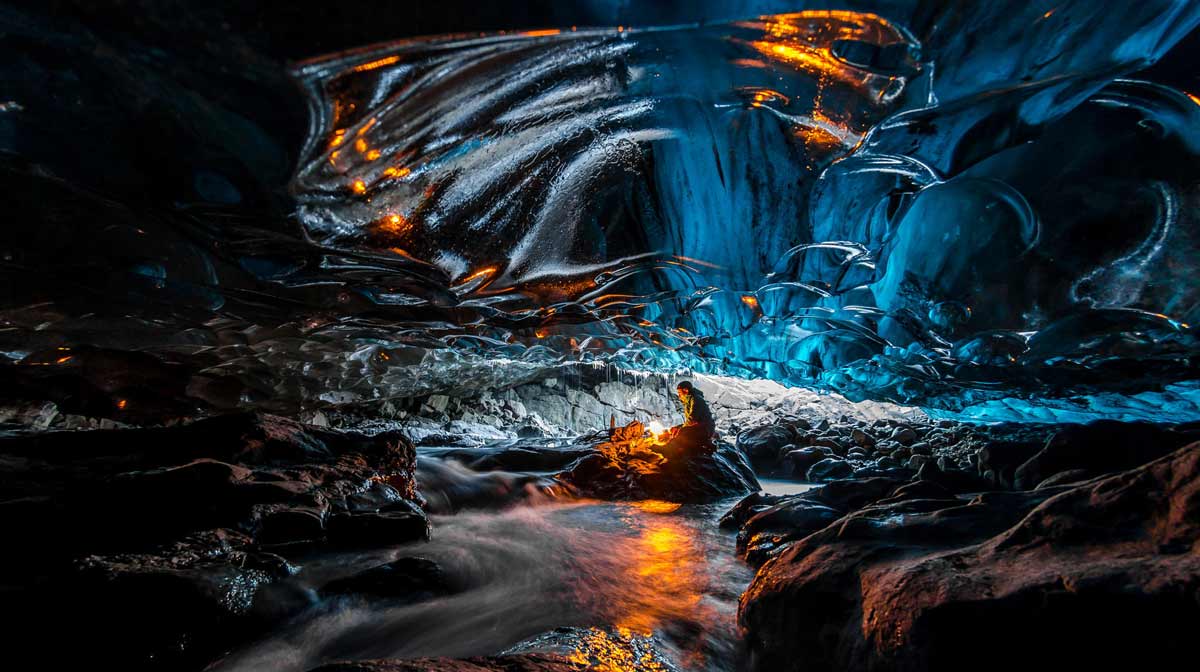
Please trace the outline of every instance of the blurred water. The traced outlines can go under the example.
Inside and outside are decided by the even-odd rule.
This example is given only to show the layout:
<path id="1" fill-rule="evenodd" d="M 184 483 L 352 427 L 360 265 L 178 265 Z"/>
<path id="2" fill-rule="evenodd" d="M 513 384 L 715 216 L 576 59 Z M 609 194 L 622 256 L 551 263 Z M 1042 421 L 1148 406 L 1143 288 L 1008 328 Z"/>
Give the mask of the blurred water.
<path id="1" fill-rule="evenodd" d="M 779 479 L 772 479 L 759 477 L 758 479 L 764 493 L 771 495 L 790 495 L 799 494 L 807 491 L 819 486 L 819 484 L 813 483 L 799 483 L 795 481 Z"/>
<path id="2" fill-rule="evenodd" d="M 294 584 L 310 591 L 333 579 L 401 557 L 416 555 L 438 561 L 459 592 L 411 605 L 353 596 L 321 600 L 294 622 L 214 666 L 216 670 L 255 670 L 302 671 L 331 660 L 399 657 L 495 655 L 542 634 L 521 649 L 551 651 L 613 670 L 731 670 L 737 667 L 738 649 L 735 621 L 737 599 L 751 578 L 751 571 L 733 556 L 733 538 L 717 529 L 716 518 L 734 502 L 688 507 L 662 502 L 616 503 L 536 499 L 500 510 L 472 510 L 449 516 L 433 516 L 433 541 L 356 553 L 324 554 L 306 560 Z M 575 628 L 567 632 L 551 632 L 558 628 Z"/>

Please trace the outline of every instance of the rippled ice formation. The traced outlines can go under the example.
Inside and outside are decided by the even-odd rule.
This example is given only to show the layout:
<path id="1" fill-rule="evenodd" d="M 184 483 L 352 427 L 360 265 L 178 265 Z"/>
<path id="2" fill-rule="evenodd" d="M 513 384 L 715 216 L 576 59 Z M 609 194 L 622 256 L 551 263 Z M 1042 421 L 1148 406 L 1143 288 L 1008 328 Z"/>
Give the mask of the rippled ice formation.
<path id="1" fill-rule="evenodd" d="M 530 367 L 567 360 L 602 361 L 640 369 L 692 369 L 828 387 L 857 399 L 871 397 L 957 410 L 1010 397 L 1007 409 L 1038 407 L 1041 398 L 1086 394 L 1128 395 L 1196 376 L 1197 269 L 1200 97 L 1126 76 L 1159 58 L 1200 20 L 1200 6 L 1168 2 L 1116 3 L 1067 2 L 1047 12 L 974 4 L 950 9 L 919 2 L 890 18 L 850 11 L 810 11 L 714 25 L 645 29 L 567 29 L 407 40 L 302 63 L 296 73 L 311 95 L 311 133 L 293 183 L 306 233 L 327 252 L 322 268 L 364 281 L 368 298 L 398 319 L 370 355 L 410 362 L 518 362 Z"/>

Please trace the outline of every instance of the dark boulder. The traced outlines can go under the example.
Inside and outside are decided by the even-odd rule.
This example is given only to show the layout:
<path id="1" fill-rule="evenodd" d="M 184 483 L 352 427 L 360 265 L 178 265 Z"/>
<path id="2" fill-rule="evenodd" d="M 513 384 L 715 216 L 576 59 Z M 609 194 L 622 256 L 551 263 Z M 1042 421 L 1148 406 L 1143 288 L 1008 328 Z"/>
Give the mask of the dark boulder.
<path id="1" fill-rule="evenodd" d="M 811 446 L 788 451 L 784 456 L 782 461 L 781 474 L 786 477 L 804 479 L 808 471 L 813 465 L 829 456 L 829 453 L 819 448 Z"/>
<path id="2" fill-rule="evenodd" d="M 978 453 L 977 468 L 980 475 L 985 477 L 997 487 L 1013 487 L 1015 470 L 1044 447 L 1045 435 L 1031 436 L 1018 435 L 1004 438 L 993 438 L 987 441 Z"/>
<path id="3" fill-rule="evenodd" d="M 859 479 L 833 481 L 803 494 L 805 496 L 847 513 L 856 510 L 888 496 L 905 482 L 901 480 L 887 477 L 871 477 Z"/>
<path id="4" fill-rule="evenodd" d="M 418 557 L 406 557 L 333 581 L 322 587 L 321 592 L 328 595 L 349 594 L 359 594 L 396 599 L 413 602 L 448 593 L 452 590 L 447 577 L 439 565 L 430 559 Z"/>
<path id="5" fill-rule="evenodd" d="M 604 444 L 592 454 L 582 458 L 556 477 L 563 483 L 584 496 L 613 500 L 655 499 L 686 503 L 712 502 L 758 491 L 760 487 L 753 471 L 742 452 L 727 444 L 719 441 L 712 449 L 680 454 L 676 450 L 673 457 L 665 459 L 657 453 L 643 449 L 626 449 Z M 671 454 L 669 443 L 665 448 Z"/>
<path id="6" fill-rule="evenodd" d="M 767 494 L 760 491 L 749 495 L 742 499 L 721 517 L 718 525 L 723 529 L 738 529 L 751 517 L 787 499 L 785 496 Z"/>
<path id="7" fill-rule="evenodd" d="M 429 539 L 430 527 L 428 519 L 422 511 L 413 504 L 398 509 L 368 513 L 342 513 L 331 516 L 328 523 L 328 538 L 331 543 L 343 546 L 361 547 L 398 544 Z"/>
<path id="8" fill-rule="evenodd" d="M 305 598 L 260 600 L 256 596 L 279 588 L 290 571 L 278 554 L 297 545 L 399 543 L 428 538 L 428 518 L 413 502 L 415 450 L 401 434 L 337 432 L 267 415 L 238 414 L 164 428 L 59 432 L 0 438 L 0 469 L 6 470 L 0 507 L 11 520 L 7 541 L 24 552 L 0 556 L 0 573 L 23 578 L 21 585 L 5 594 L 27 617 L 14 629 L 14 636 L 35 638 L 53 630 L 49 623 L 79 633 L 80 650 L 103 650 L 100 659 L 134 668 L 153 663 L 165 669 L 194 669 L 274 620 L 286 618 L 307 605 Z"/>
<path id="9" fill-rule="evenodd" d="M 799 540 L 764 565 L 742 599 L 739 620 L 747 632 L 754 670 L 1010 670 L 1028 667 L 1031 655 L 1044 669 L 1168 669 L 1189 658 L 1200 617 L 1200 444 L 1193 444 L 1141 467 L 1074 486 L 1049 487 L 1036 491 L 981 494 L 966 504 L 915 498 L 869 506 Z"/>
<path id="10" fill-rule="evenodd" d="M 817 482 L 833 480 L 851 476 L 854 470 L 852 466 L 845 460 L 833 457 L 829 457 L 821 460 L 812 465 L 809 469 L 806 475 L 806 480 Z"/>
<path id="11" fill-rule="evenodd" d="M 99 659 L 121 659 L 134 661 L 135 667 L 152 663 L 165 668 L 185 668 L 216 655 L 228 646 L 262 633 L 267 625 L 255 608 L 255 594 L 264 586 L 288 577 L 296 570 L 281 557 L 253 550 L 248 536 L 228 529 L 195 534 L 149 553 L 100 556 L 87 556 L 78 562 L 76 572 L 64 585 L 70 595 L 68 621 L 87 625 L 77 640 L 90 642 L 89 654 Z"/>
<path id="12" fill-rule="evenodd" d="M 957 469 L 944 469 L 935 462 L 925 461 L 916 473 L 915 480 L 925 482 L 932 482 L 953 493 L 965 493 L 980 492 L 991 489 L 990 483 L 978 475 Z"/>
<path id="13" fill-rule="evenodd" d="M 1078 483 L 1089 479 L 1091 476 L 1089 471 L 1085 469 L 1071 469 L 1053 474 L 1038 484 L 1034 489 L 1042 489 L 1059 485 Z"/>
<path id="14" fill-rule="evenodd" d="M 1061 428 L 1051 436 L 1040 450 L 1017 468 L 1014 473 L 1014 486 L 1020 489 L 1031 488 L 1055 474 L 1063 471 L 1079 469 L 1093 475 L 1129 469 L 1149 462 L 1171 452 L 1192 440 L 1196 440 L 1195 432 L 1181 431 L 1149 423 L 1125 423 L 1110 421 L 1102 421 L 1084 425 L 1074 425 Z"/>
<path id="15" fill-rule="evenodd" d="M 759 427 L 741 432 L 736 439 L 736 446 L 750 461 L 753 466 L 767 474 L 777 467 L 783 448 L 794 441 L 795 437 L 792 431 L 784 425 L 773 424 Z"/>
<path id="16" fill-rule="evenodd" d="M 738 555 L 754 566 L 760 565 L 789 544 L 827 526 L 843 516 L 844 512 L 810 498 L 797 496 L 770 507 L 752 516 L 741 526 L 736 539 Z"/>

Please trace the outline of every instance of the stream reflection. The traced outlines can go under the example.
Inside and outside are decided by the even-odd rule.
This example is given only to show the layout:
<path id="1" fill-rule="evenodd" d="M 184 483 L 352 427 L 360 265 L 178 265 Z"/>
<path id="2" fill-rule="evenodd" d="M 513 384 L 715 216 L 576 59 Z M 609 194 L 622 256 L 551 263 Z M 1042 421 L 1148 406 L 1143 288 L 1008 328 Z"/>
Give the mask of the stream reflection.
<path id="1" fill-rule="evenodd" d="M 586 501 L 554 503 L 434 517 L 434 539 L 427 544 L 406 545 L 357 554 L 323 554 L 305 560 L 295 589 L 314 592 L 330 580 L 401 557 L 417 555 L 438 561 L 457 590 L 453 595 L 408 605 L 365 596 L 318 599 L 302 618 L 213 666 L 217 670 L 306 670 L 332 660 L 492 655 L 508 651 L 549 651 L 599 670 L 735 670 L 737 653 L 735 614 L 738 597 L 752 573 L 733 556 L 733 541 L 717 529 L 715 519 L 730 503 L 691 508 L 663 502 L 607 503 Z"/>

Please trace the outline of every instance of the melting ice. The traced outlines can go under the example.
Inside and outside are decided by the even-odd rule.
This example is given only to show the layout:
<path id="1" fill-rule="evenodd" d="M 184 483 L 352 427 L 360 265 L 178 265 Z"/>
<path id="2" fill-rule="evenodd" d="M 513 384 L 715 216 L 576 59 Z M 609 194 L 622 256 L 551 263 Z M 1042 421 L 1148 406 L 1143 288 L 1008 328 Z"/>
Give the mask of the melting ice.
<path id="1" fill-rule="evenodd" d="M 411 328 L 457 361 L 602 361 L 639 369 L 690 369 L 830 388 L 857 399 L 873 397 L 958 411 L 973 405 L 1077 395 L 1132 394 L 1195 378 L 1196 339 L 1188 325 L 1198 318 L 1196 153 L 1200 147 L 1200 105 L 1194 95 L 1124 76 L 1158 58 L 1200 18 L 1200 9 L 1169 3 L 1107 9 L 1101 17 L 1079 2 L 1046 13 L 1004 11 L 1003 29 L 987 30 L 995 9 L 958 10 L 922 24 L 925 36 L 873 13 L 809 11 L 713 25 L 646 29 L 570 29 L 404 41 L 303 63 L 296 71 L 311 97 L 312 131 L 293 185 L 308 235 L 330 251 L 326 265 L 371 280 L 369 299 L 412 318 Z M 390 348 L 426 347 L 393 339 Z"/>

